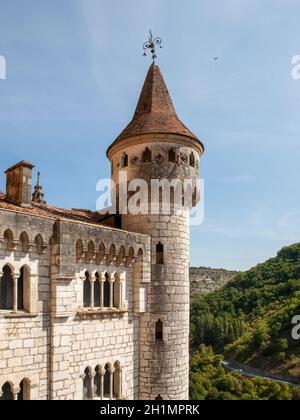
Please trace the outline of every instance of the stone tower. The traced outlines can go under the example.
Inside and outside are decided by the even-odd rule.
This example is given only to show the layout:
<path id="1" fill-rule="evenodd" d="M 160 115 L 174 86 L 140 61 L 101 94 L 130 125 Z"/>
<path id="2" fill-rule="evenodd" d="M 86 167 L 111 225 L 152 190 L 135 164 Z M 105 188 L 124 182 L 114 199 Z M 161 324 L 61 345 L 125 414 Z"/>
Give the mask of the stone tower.
<path id="1" fill-rule="evenodd" d="M 122 214 L 122 229 L 150 235 L 152 242 L 152 267 L 151 280 L 145 298 L 145 312 L 140 314 L 140 355 L 139 378 L 139 398 L 149 400 L 160 399 L 169 400 L 188 399 L 189 379 L 189 249 L 189 210 L 183 210 L 177 214 L 172 207 L 169 214 L 162 210 L 162 205 L 154 215 L 149 204 L 149 214 Z M 152 198 L 150 188 L 152 179 L 173 181 L 191 179 L 195 189 L 195 182 L 199 175 L 199 160 L 204 151 L 203 145 L 198 139 L 179 119 L 158 66 L 153 63 L 148 72 L 132 121 L 109 148 L 107 153 L 111 163 L 113 180 L 119 185 L 119 171 L 126 171 L 128 182 L 135 179 L 144 179 L 149 187 L 148 202 Z M 174 187 L 170 194 L 172 200 L 178 190 Z M 197 202 L 194 192 L 193 206 Z M 181 187 L 181 198 L 184 193 Z M 159 194 L 159 202 L 163 195 Z"/>

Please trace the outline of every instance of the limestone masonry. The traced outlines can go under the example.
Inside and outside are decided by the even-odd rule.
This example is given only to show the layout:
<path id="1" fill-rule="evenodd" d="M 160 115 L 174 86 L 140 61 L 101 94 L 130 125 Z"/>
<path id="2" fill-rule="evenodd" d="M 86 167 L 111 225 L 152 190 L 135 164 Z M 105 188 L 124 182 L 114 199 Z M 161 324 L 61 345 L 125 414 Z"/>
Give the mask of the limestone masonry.
<path id="1" fill-rule="evenodd" d="M 222 269 L 215 269 L 204 267 L 200 267 L 196 268 L 191 266 L 190 271 L 190 292 L 191 300 L 199 295 L 205 295 L 213 292 L 221 288 L 231 281 L 238 273 L 237 271 L 233 271 Z"/>
<path id="2" fill-rule="evenodd" d="M 6 192 L 0 195 L 0 400 L 89 400 L 94 399 L 165 400 L 188 399 L 189 354 L 189 211 L 164 213 L 160 207 L 157 214 L 117 214 L 104 216 L 88 210 L 64 210 L 46 204 L 40 178 L 32 192 L 32 164 L 24 160 L 6 171 Z M 129 181 L 140 177 L 150 185 L 152 179 L 192 179 L 195 183 L 199 176 L 199 161 L 204 149 L 202 143 L 179 120 L 158 66 L 153 64 L 150 68 L 132 121 L 109 148 L 107 154 L 111 164 L 112 179 L 118 184 L 119 172 L 125 170 Z M 198 194 L 194 193 L 193 206 L 198 201 Z"/>

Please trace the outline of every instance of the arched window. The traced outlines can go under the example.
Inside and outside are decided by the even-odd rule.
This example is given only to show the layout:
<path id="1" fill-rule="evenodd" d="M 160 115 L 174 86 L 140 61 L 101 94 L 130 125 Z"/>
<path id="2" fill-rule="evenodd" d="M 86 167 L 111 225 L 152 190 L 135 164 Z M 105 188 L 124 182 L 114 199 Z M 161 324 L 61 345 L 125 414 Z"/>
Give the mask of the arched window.
<path id="1" fill-rule="evenodd" d="M 122 158 L 122 166 L 123 168 L 128 167 L 128 156 L 125 152 Z"/>
<path id="2" fill-rule="evenodd" d="M 116 250 L 115 245 L 112 244 L 109 249 L 109 252 L 107 256 L 106 261 L 107 265 L 111 265 L 112 263 L 115 259 L 116 255 Z"/>
<path id="3" fill-rule="evenodd" d="M 115 362 L 114 366 L 113 381 L 113 394 L 114 398 L 119 399 L 121 398 L 121 371 L 120 364 L 119 362 Z"/>
<path id="4" fill-rule="evenodd" d="M 160 394 L 154 399 L 158 401 L 159 401 L 163 400 L 162 396 Z"/>
<path id="5" fill-rule="evenodd" d="M 108 273 L 105 274 L 104 289 L 104 307 L 106 308 L 110 307 L 110 301 L 111 289 L 110 284 L 109 277 Z"/>
<path id="6" fill-rule="evenodd" d="M 84 250 L 83 249 L 83 244 L 81 240 L 78 240 L 76 244 L 76 262 L 79 262 L 82 258 Z"/>
<path id="7" fill-rule="evenodd" d="M 191 167 L 195 167 L 195 158 L 194 153 L 191 153 L 190 156 L 190 165 Z"/>
<path id="8" fill-rule="evenodd" d="M 134 259 L 134 249 L 131 247 L 129 251 L 128 256 L 126 258 L 126 266 L 130 266 L 133 263 Z"/>
<path id="9" fill-rule="evenodd" d="M 156 341 L 163 341 L 163 323 L 160 319 L 156 322 L 155 337 Z"/>
<path id="10" fill-rule="evenodd" d="M 174 150 L 175 149 L 170 149 L 168 153 L 168 161 L 171 163 L 175 163 L 176 159 L 176 154 Z"/>
<path id="11" fill-rule="evenodd" d="M 144 152 L 143 153 L 142 157 L 142 161 L 145 163 L 153 161 L 152 160 L 152 152 L 148 149 L 150 148 L 146 148 Z"/>
<path id="12" fill-rule="evenodd" d="M 26 379 L 24 379 L 20 384 L 20 391 L 17 396 L 17 400 L 30 400 L 30 381 Z"/>
<path id="13" fill-rule="evenodd" d="M 1 279 L 0 290 L 0 309 L 5 310 L 13 310 L 13 303 L 14 297 L 13 299 L 14 292 L 13 294 L 14 286 L 12 272 L 11 268 L 9 266 L 5 266 L 3 269 L 3 274 Z"/>
<path id="14" fill-rule="evenodd" d="M 101 288 L 101 284 L 100 280 L 99 275 L 100 274 L 96 273 L 96 279 L 94 283 L 94 305 L 96 308 L 100 308 L 101 304 L 100 305 Z"/>
<path id="15" fill-rule="evenodd" d="M 37 311 L 37 284 L 32 281 L 30 268 L 26 265 L 21 268 L 20 272 L 20 276 L 17 282 L 17 290 L 18 304 L 17 306 L 18 310 L 24 310 L 28 312 L 32 312 L 33 313 Z"/>
<path id="16" fill-rule="evenodd" d="M 95 368 L 94 385 L 94 395 L 99 398 L 101 398 L 101 368 L 102 367 L 98 366 Z"/>
<path id="17" fill-rule="evenodd" d="M 156 264 L 164 264 L 164 248 L 163 244 L 159 243 L 156 246 Z"/>
<path id="18" fill-rule="evenodd" d="M 121 275 L 117 274 L 115 276 L 115 281 L 113 287 L 113 294 L 114 292 L 113 299 L 113 304 L 114 308 L 121 308 L 122 304 L 121 302 L 122 290 L 122 286 L 120 276 Z"/>
<path id="19" fill-rule="evenodd" d="M 119 266 L 124 263 L 125 257 L 125 249 L 123 245 L 122 245 L 119 250 L 119 252 L 116 259 L 116 265 Z"/>
<path id="20" fill-rule="evenodd" d="M 102 263 L 101 262 L 105 257 L 106 249 L 104 244 L 102 242 L 99 247 L 99 249 L 96 256 L 96 263 L 98 264 Z"/>
<path id="21" fill-rule="evenodd" d="M 90 262 L 92 261 L 95 253 L 95 247 L 93 242 L 91 240 L 88 245 L 87 256 L 87 261 Z"/>
<path id="22" fill-rule="evenodd" d="M 20 241 L 21 247 L 23 253 L 28 253 L 29 251 L 29 243 L 28 234 L 27 236 L 26 232 L 23 232 L 20 237 Z"/>
<path id="23" fill-rule="evenodd" d="M 90 367 L 86 368 L 84 372 L 83 385 L 83 400 L 89 400 L 93 399 L 93 384 L 92 371 Z"/>
<path id="24" fill-rule="evenodd" d="M 109 364 L 107 364 L 105 365 L 104 382 L 104 398 L 109 398 L 111 397 L 110 393 L 111 387 L 111 369 Z"/>
<path id="25" fill-rule="evenodd" d="M 38 254 L 42 254 L 44 251 L 43 243 L 43 239 L 41 235 L 40 234 L 36 236 L 35 241 L 36 251 Z"/>
<path id="26" fill-rule="evenodd" d="M 12 231 L 9 229 L 7 229 L 4 234 L 4 240 L 6 247 L 7 250 L 12 251 L 14 248 L 14 239 Z"/>
<path id="27" fill-rule="evenodd" d="M 91 307 L 91 287 L 90 276 L 88 272 L 85 273 L 85 278 L 83 286 L 83 304 L 85 308 L 87 308 Z"/>
<path id="28" fill-rule="evenodd" d="M 25 270 L 23 266 L 20 271 L 20 277 L 18 278 L 17 285 L 17 309 L 20 310 L 24 310 L 24 290 L 25 274 Z"/>
<path id="29" fill-rule="evenodd" d="M 2 397 L 1 395 L 0 400 L 14 400 L 14 396 L 12 386 L 11 384 L 7 382 L 2 387 Z"/>

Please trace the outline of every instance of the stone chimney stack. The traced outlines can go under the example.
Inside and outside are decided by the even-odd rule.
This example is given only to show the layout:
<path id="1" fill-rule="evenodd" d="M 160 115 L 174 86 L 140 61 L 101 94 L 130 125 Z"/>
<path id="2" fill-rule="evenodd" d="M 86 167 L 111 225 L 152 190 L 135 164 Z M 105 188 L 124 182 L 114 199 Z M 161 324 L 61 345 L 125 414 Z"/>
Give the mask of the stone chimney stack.
<path id="1" fill-rule="evenodd" d="M 30 163 L 25 161 L 22 161 L 8 169 L 5 173 L 7 177 L 6 184 L 6 199 L 7 201 L 22 207 L 27 207 L 31 206 L 32 196 L 32 170 L 35 166 Z"/>

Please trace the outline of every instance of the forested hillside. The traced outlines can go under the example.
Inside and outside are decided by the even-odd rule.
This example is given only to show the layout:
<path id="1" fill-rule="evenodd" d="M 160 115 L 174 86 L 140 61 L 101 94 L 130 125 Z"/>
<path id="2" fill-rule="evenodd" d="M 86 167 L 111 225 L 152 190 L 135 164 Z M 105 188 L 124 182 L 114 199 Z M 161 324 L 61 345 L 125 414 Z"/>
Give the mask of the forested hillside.
<path id="1" fill-rule="evenodd" d="M 191 360 L 190 391 L 190 398 L 193 400 L 300 400 L 300 388 L 296 387 L 290 387 L 286 384 L 280 384 L 270 380 L 259 378 L 246 378 L 238 373 L 227 373 L 221 363 L 222 357 L 214 354 L 211 348 L 201 345 L 196 353 L 192 355 Z"/>
<path id="2" fill-rule="evenodd" d="M 192 303 L 191 314 L 191 345 L 195 350 L 201 344 L 211 345 L 215 352 L 224 354 L 225 358 L 238 360 L 276 373 L 286 374 L 300 379 L 300 342 L 294 341 L 291 336 L 292 326 L 291 322 L 293 317 L 300 314 L 300 244 L 295 244 L 280 251 L 276 257 L 244 273 L 239 274 L 222 289 L 206 296 L 196 298 Z"/>

